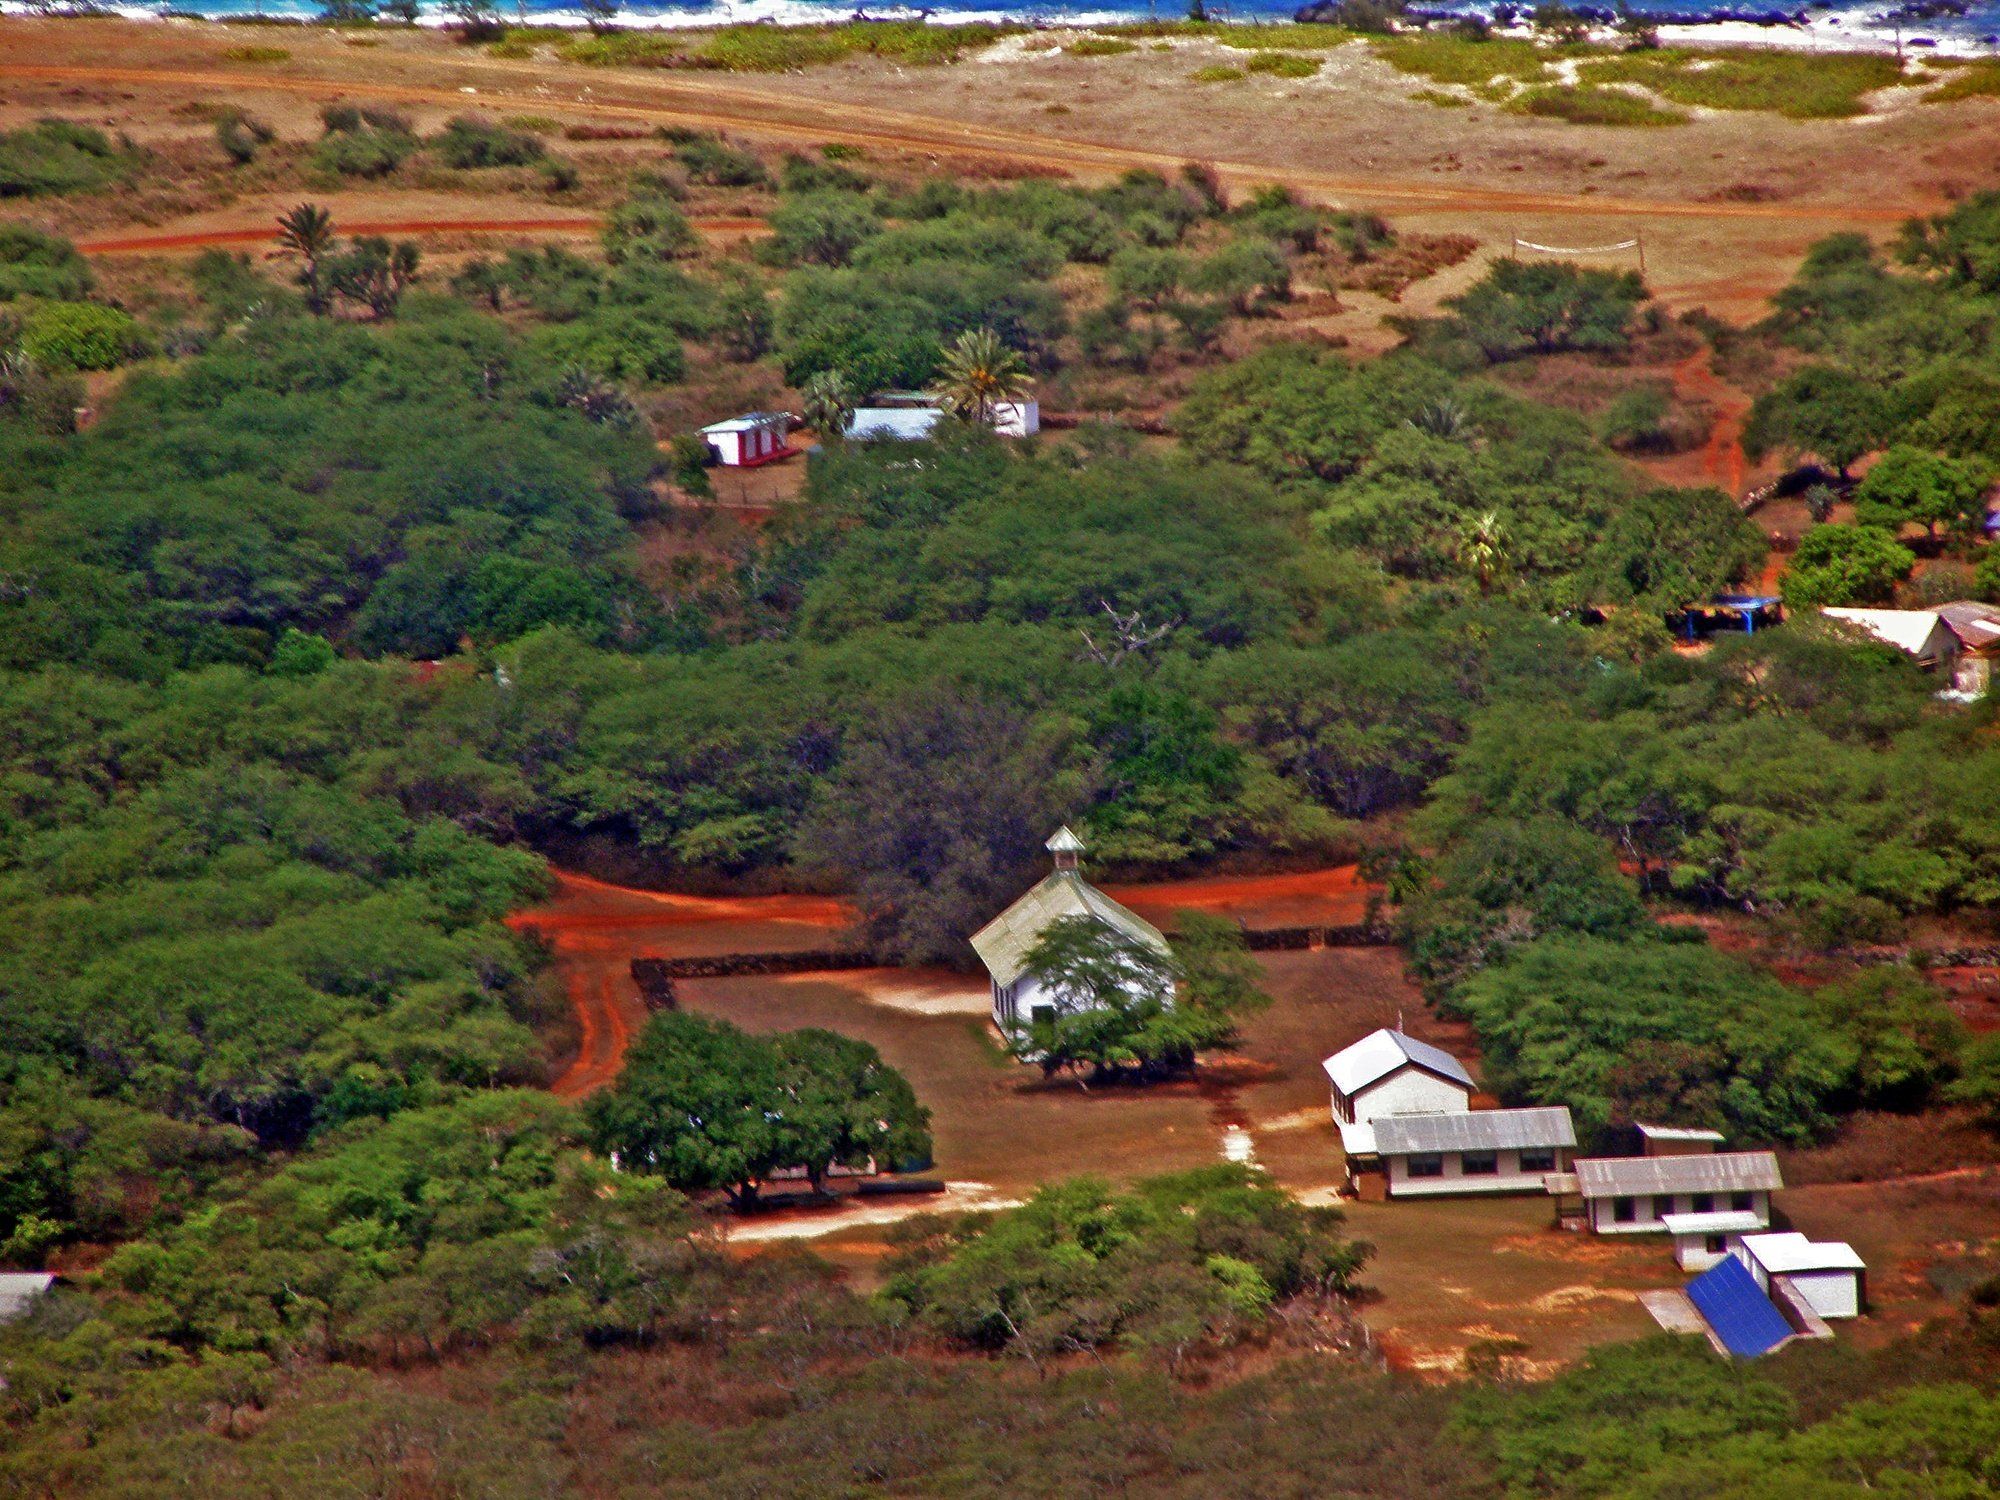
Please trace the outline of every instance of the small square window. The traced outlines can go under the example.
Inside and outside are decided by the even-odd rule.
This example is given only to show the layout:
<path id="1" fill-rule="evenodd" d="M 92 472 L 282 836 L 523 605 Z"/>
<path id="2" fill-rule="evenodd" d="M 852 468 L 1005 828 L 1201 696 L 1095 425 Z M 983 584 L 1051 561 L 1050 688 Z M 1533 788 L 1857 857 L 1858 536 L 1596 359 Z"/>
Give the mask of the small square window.
<path id="1" fill-rule="evenodd" d="M 1552 1149 L 1525 1149 L 1519 1152 L 1519 1169 L 1523 1172 L 1548 1172 L 1556 1169 L 1556 1152 Z"/>
<path id="2" fill-rule="evenodd" d="M 1434 1178 L 1443 1176 L 1443 1157 L 1438 1154 L 1414 1154 L 1407 1159 L 1407 1172 L 1410 1177 Z"/>
<path id="3" fill-rule="evenodd" d="M 1754 1195 L 1749 1192 L 1736 1192 L 1731 1194 L 1731 1210 L 1735 1212 L 1754 1212 Z"/>
<path id="4" fill-rule="evenodd" d="M 1623 1196 L 1613 1198 L 1613 1220 L 1619 1223 L 1633 1223 L 1637 1215 L 1634 1198 Z"/>
<path id="5" fill-rule="evenodd" d="M 1691 1196 L 1689 1209 L 1691 1213 L 1703 1214 L 1712 1212 L 1714 1208 L 1714 1195 L 1710 1193 L 1696 1193 Z"/>
<path id="6" fill-rule="evenodd" d="M 1705 1242 L 1707 1253 L 1718 1255 L 1725 1253 L 1725 1237 L 1719 1234 L 1711 1234 L 1706 1237 Z"/>
<path id="7" fill-rule="evenodd" d="M 1461 1176 L 1497 1175 L 1498 1169 L 1497 1153 L 1489 1151 L 1463 1153 L 1461 1157 Z"/>
<path id="8" fill-rule="evenodd" d="M 1055 1019 L 1056 1011 L 1054 1005 L 1044 1004 L 1039 1004 L 1032 1007 L 1031 1012 L 1031 1022 L 1035 1025 L 1051 1024 Z"/>

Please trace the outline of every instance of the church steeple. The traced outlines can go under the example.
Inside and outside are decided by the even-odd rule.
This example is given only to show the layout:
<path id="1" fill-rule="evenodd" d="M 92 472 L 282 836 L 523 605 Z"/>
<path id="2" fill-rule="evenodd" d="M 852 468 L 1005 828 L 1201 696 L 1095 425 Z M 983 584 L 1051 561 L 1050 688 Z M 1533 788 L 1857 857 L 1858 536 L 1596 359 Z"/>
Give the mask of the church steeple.
<path id="1" fill-rule="evenodd" d="M 1064 826 L 1046 842 L 1045 847 L 1053 854 L 1055 869 L 1059 872 L 1073 872 L 1078 869 L 1081 855 L 1086 847 L 1082 840 L 1068 827 Z"/>

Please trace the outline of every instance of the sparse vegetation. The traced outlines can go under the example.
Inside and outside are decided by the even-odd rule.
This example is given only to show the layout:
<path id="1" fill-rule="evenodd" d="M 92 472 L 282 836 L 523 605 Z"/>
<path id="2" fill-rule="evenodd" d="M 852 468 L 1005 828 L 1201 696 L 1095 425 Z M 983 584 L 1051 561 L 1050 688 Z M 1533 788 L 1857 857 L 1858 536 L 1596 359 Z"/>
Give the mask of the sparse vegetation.
<path id="1" fill-rule="evenodd" d="M 1690 117 L 1681 111 L 1661 108 L 1638 95 L 1622 89 L 1585 85 L 1581 86 L 1544 86 L 1525 89 L 1507 101 L 1507 108 L 1515 112 L 1543 118 L 1561 119 L 1575 124 L 1628 127 L 1653 127 L 1685 124 Z"/>

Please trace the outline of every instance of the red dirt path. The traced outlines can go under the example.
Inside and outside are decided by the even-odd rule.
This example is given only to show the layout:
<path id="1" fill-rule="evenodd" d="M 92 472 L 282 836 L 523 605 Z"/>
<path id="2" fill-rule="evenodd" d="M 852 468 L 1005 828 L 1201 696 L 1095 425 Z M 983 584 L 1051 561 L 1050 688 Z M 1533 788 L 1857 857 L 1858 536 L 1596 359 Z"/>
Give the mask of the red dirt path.
<path id="1" fill-rule="evenodd" d="M 508 918 L 516 931 L 533 931 L 548 942 L 579 1022 L 579 1052 L 550 1087 L 561 1097 L 580 1097 L 615 1079 L 628 1046 L 649 1015 L 628 969 L 633 958 L 690 956 L 821 947 L 854 917 L 852 908 L 837 898 L 791 894 L 742 897 L 700 897 L 620 886 L 574 872 L 554 869 L 555 890 L 545 902 Z M 1352 866 L 1273 876 L 1234 876 L 1107 888 L 1113 896 L 1156 920 L 1184 907 L 1215 912 L 1263 925 L 1347 924 L 1362 920 L 1368 892 Z M 888 970 L 842 975 L 844 983 L 897 982 L 903 972 Z"/>

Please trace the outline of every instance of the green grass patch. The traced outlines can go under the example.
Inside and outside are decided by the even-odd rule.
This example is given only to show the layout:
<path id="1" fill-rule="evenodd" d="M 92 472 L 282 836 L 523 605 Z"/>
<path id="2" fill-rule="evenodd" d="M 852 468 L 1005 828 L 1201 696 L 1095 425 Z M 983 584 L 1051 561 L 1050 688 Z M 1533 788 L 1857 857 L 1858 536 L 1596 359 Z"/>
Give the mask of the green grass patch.
<path id="1" fill-rule="evenodd" d="M 562 59 L 592 66 L 680 67 L 740 72 L 789 72 L 834 63 L 859 55 L 879 56 L 906 65 L 946 64 L 1021 28 L 981 24 L 938 26 L 916 22 L 868 23 L 797 27 L 754 25 L 726 26 L 698 33 L 621 32 L 597 36 L 569 36 L 556 43 Z"/>
<path id="2" fill-rule="evenodd" d="M 1315 76 L 1323 65 L 1321 59 L 1290 53 L 1265 51 L 1259 53 L 1244 64 L 1245 72 L 1288 79 L 1301 79 Z"/>
<path id="3" fill-rule="evenodd" d="M 1685 49 L 1660 49 L 1592 60 L 1584 65 L 1581 75 L 1591 82 L 1621 81 L 1639 83 L 1673 103 L 1722 110 L 1765 111 L 1796 119 L 1852 117 L 1866 112 L 1865 94 L 1904 82 L 1901 66 L 1893 56 L 1868 53 L 1789 53 L 1773 49 L 1720 52 Z"/>
<path id="4" fill-rule="evenodd" d="M 1087 35 L 1066 44 L 1062 50 L 1068 55 L 1076 57 L 1097 57 L 1118 55 L 1136 51 L 1138 44 L 1133 41 L 1115 37 Z"/>
<path id="5" fill-rule="evenodd" d="M 223 60 L 229 62 L 259 64 L 285 62 L 293 55 L 286 48 L 273 46 L 243 45 L 225 49 L 221 55 Z"/>
<path id="6" fill-rule="evenodd" d="M 2000 97 L 2000 62 L 1982 60 L 1957 69 L 1943 84 L 1924 95 L 1926 102 L 1941 103 L 1974 98 Z"/>
<path id="7" fill-rule="evenodd" d="M 1222 28 L 1213 34 L 1213 40 L 1230 47 L 1250 50 L 1329 49 L 1341 46 L 1354 39 L 1355 33 L 1343 27 L 1322 23 L 1293 23 L 1285 25 L 1263 26 L 1231 26 Z"/>
<path id="8" fill-rule="evenodd" d="M 44 119 L 21 129 L 0 132 L 0 198 L 51 196 L 104 189 L 125 180 L 139 163 L 140 154 L 125 141 L 115 143 L 96 128 L 58 119 Z"/>
<path id="9" fill-rule="evenodd" d="M 1531 41 L 1509 38 L 1494 38 L 1482 41 L 1446 35 L 1401 35 L 1377 40 L 1373 45 L 1374 54 L 1400 71 L 1428 78 L 1435 82 L 1478 86 L 1502 77 L 1526 83 L 1542 82 L 1550 76 L 1545 52 Z"/>
<path id="10" fill-rule="evenodd" d="M 510 28 L 497 40 L 487 45 L 486 52 L 493 57 L 511 60 L 526 60 L 532 58 L 537 47 L 545 43 L 558 40 L 561 34 L 546 30 L 526 28 Z"/>
<path id="11" fill-rule="evenodd" d="M 531 114 L 515 114 L 505 116 L 502 123 L 512 129 L 538 135 L 559 133 L 562 128 L 561 122 L 551 117 Z"/>
<path id="12" fill-rule="evenodd" d="M 1665 109 L 1624 90 L 1585 84 L 1577 86 L 1546 86 L 1527 89 L 1506 103 L 1510 111 L 1537 117 L 1560 119 L 1574 124 L 1628 127 L 1654 127 L 1684 124 L 1690 117 L 1681 111 Z"/>
<path id="13" fill-rule="evenodd" d="M 1408 96 L 1412 100 L 1446 108 L 1464 108 L 1472 106 L 1473 101 L 1463 96 L 1435 89 L 1421 89 Z"/>
<path id="14" fill-rule="evenodd" d="M 1208 65 L 1196 70 L 1189 75 L 1190 81 L 1199 84 L 1213 84 L 1240 81 L 1246 76 L 1242 69 L 1227 65 Z"/>

